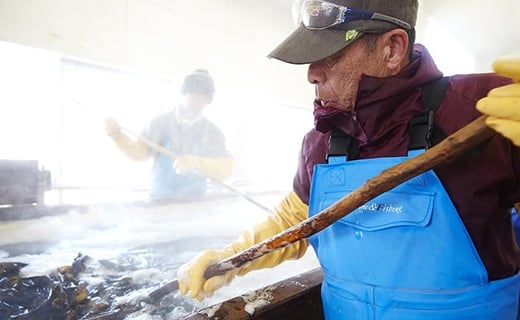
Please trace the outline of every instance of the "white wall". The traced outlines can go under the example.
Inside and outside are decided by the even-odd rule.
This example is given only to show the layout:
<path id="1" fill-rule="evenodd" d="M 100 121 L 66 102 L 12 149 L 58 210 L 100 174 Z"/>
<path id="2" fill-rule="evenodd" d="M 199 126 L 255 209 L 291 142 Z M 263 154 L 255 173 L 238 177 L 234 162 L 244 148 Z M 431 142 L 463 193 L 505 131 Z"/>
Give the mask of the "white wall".
<path id="1" fill-rule="evenodd" d="M 492 71 L 492 64 L 495 59 L 505 55 L 520 55 L 520 37 L 517 32 L 520 28 L 520 20 L 518 16 L 520 9 L 520 0 L 503 0 L 492 2 L 485 0 L 462 1 L 444 0 L 419 0 L 419 14 L 417 30 L 417 41 L 427 44 L 436 61 L 439 68 L 448 74 L 474 72 L 487 72 Z"/>
<path id="2" fill-rule="evenodd" d="M 168 76 L 178 76 L 194 68 L 203 67 L 210 69 L 219 81 L 220 86 L 236 92 L 244 92 L 253 87 L 260 88 L 281 100 L 297 104 L 308 105 L 313 90 L 305 83 L 305 68 L 283 64 L 265 57 L 293 28 L 289 6 L 277 6 L 271 2 L 254 0 L 192 0 L 188 1 L 168 0 L 0 0 L 0 40 L 51 50 L 72 57 Z"/>

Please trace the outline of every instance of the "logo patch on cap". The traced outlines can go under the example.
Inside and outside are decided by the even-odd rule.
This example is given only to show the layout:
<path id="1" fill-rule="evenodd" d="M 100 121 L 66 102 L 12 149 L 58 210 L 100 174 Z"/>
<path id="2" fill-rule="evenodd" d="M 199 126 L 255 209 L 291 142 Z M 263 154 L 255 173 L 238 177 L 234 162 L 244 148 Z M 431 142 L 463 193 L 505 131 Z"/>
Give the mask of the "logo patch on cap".
<path id="1" fill-rule="evenodd" d="M 350 30 L 346 31 L 345 36 L 345 42 L 348 42 L 357 37 L 359 33 L 358 31 L 354 29 L 355 30 Z"/>

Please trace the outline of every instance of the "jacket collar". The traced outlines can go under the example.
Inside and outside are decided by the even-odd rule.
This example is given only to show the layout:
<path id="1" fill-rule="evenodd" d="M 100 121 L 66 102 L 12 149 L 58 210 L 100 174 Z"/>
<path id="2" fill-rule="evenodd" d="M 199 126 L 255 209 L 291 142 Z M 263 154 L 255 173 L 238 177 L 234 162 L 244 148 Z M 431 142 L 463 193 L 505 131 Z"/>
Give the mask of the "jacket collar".
<path id="1" fill-rule="evenodd" d="M 353 112 L 338 111 L 334 109 L 324 110 L 315 113 L 315 123 L 316 129 L 322 132 L 329 132 L 333 127 L 337 127 L 357 139 L 360 146 L 376 143 L 385 137 L 393 127 L 409 120 L 414 113 L 419 111 L 420 104 L 411 102 L 414 100 L 420 100 L 421 87 L 428 82 L 443 75 L 435 65 L 434 61 L 424 46 L 416 43 L 411 63 L 394 77 L 380 78 L 363 75 L 360 81 L 357 97 L 357 102 Z"/>

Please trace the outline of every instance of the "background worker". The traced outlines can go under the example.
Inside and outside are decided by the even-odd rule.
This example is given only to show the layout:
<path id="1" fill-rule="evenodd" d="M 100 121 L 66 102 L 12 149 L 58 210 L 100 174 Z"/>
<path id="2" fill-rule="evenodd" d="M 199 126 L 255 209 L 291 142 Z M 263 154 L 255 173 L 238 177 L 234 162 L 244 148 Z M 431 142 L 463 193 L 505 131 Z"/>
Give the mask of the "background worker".
<path id="1" fill-rule="evenodd" d="M 310 242 L 314 249 L 324 274 L 321 290 L 325 319 L 516 319 L 520 289 L 520 251 L 514 240 L 510 209 L 520 201 L 520 84 L 511 85 L 511 78 L 520 78 L 520 59 L 498 60 L 494 69 L 507 77 L 494 74 L 461 75 L 449 77 L 446 88 L 437 94 L 445 96 L 433 112 L 433 139 L 426 134 L 420 136 L 421 145 L 412 145 L 410 122 L 425 110 L 423 89 L 443 77 L 425 47 L 414 43 L 415 27 L 418 5 L 417 0 L 336 0 L 332 1 L 303 0 L 295 2 L 300 22 L 296 30 L 270 53 L 270 57 L 292 64 L 308 64 L 308 81 L 315 87 L 314 114 L 316 127 L 304 136 L 292 191 L 278 205 L 274 214 L 245 232 L 239 239 L 223 249 L 205 250 L 178 271 L 181 294 L 189 293 L 192 298 L 203 299 L 235 277 L 256 269 L 272 267 L 285 260 L 302 257 Z M 223 275 L 204 279 L 207 266 L 248 248 L 318 213 L 386 168 L 407 160 L 436 142 L 440 135 L 449 135 L 481 115 L 476 108 L 490 116 L 487 124 L 500 133 L 470 152 L 428 171 L 372 200 L 313 236 L 268 254 Z M 350 143 L 341 145 L 344 154 L 336 157 L 329 153 L 331 132 L 343 133 Z"/>
<path id="2" fill-rule="evenodd" d="M 173 110 L 155 116 L 138 138 L 126 135 L 116 120 L 112 118 L 106 119 L 106 131 L 122 152 L 130 158 L 137 161 L 144 161 L 152 157 L 153 163 L 151 174 L 151 198 L 158 199 L 191 200 L 206 194 L 208 178 L 221 182 L 232 174 L 234 163 L 232 155 L 227 151 L 225 137 L 221 129 L 203 115 L 203 111 L 212 101 L 215 91 L 214 81 L 206 70 L 197 70 L 185 76 L 180 89 L 180 100 Z M 161 152 L 160 148 L 151 147 L 146 141 L 150 141 L 154 144 L 166 149 L 169 152 Z"/>

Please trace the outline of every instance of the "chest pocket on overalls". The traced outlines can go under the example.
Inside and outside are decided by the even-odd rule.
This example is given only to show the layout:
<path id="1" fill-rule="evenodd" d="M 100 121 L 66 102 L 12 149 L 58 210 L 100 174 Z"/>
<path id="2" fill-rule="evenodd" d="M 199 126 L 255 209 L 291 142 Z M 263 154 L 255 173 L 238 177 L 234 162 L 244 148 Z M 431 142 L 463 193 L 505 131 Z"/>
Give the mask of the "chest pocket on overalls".
<path id="1" fill-rule="evenodd" d="M 407 226 L 423 227 L 429 224 L 432 217 L 434 197 L 434 193 L 424 192 L 410 192 L 407 190 L 391 190 L 366 203 L 338 221 L 354 228 L 366 231 L 375 231 L 394 227 Z M 353 189 L 338 193 L 328 193 L 324 195 L 320 207 L 327 208 L 343 196 L 353 191 Z"/>

